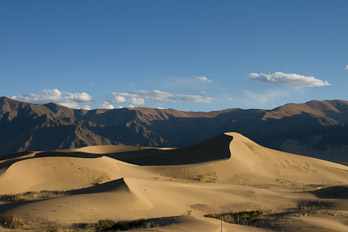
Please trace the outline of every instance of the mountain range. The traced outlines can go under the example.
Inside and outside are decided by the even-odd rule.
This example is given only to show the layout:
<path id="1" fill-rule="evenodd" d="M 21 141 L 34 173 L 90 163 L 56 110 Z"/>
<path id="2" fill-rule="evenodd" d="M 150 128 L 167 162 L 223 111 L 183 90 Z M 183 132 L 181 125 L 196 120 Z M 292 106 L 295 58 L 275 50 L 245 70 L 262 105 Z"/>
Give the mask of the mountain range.
<path id="1" fill-rule="evenodd" d="M 138 108 L 106 109 L 89 110 L 68 108 L 54 103 L 42 104 L 32 104 L 18 101 L 5 97 L 0 97 L 0 156 L 12 153 L 39 150 L 56 150 L 83 147 L 83 146 L 120 144 L 157 147 L 186 147 L 229 131 L 239 132 L 262 145 L 270 148 L 333 161 L 348 162 L 348 101 L 338 100 L 318 101 L 314 100 L 303 104 L 287 104 L 271 110 L 257 109 L 228 109 L 219 111 L 203 112 L 196 112 L 180 111 L 173 109 Z"/>

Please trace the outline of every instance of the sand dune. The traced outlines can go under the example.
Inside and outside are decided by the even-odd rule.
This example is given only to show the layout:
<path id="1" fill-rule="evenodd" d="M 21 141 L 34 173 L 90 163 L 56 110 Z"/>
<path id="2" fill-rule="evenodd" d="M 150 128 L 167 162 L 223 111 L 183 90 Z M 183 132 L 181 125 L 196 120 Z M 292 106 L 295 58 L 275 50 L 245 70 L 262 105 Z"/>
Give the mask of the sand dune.
<path id="1" fill-rule="evenodd" d="M 261 146 L 238 133 L 226 133 L 188 148 L 145 148 L 121 145 L 107 146 L 94 146 L 60 151 L 36 152 L 8 157 L 0 161 L 0 217 L 4 219 L 12 216 L 21 217 L 30 228 L 42 228 L 50 224 L 70 226 L 75 223 L 93 223 L 103 219 L 110 219 L 123 222 L 146 218 L 148 225 L 155 225 L 159 231 L 220 231 L 220 221 L 203 215 L 224 213 L 234 220 L 237 211 L 260 211 L 272 218 L 273 228 L 268 221 L 261 225 L 255 225 L 248 221 L 244 221 L 245 226 L 240 223 L 224 223 L 224 231 L 268 231 L 264 227 L 293 232 L 295 227 L 314 231 L 326 228 L 333 231 L 343 231 L 347 228 L 348 212 L 347 186 L 348 182 L 348 167 L 334 163 L 273 150 Z M 316 223 L 322 219 L 324 223 Z M 140 231 L 150 231 L 144 228 Z"/>
<path id="2" fill-rule="evenodd" d="M 208 157 L 217 159 L 213 162 L 198 162 L 193 165 L 189 165 L 158 167 L 157 170 L 163 175 L 187 179 L 199 179 L 207 182 L 228 183 L 240 183 L 257 185 L 264 184 L 281 185 L 288 184 L 299 185 L 312 184 L 347 183 L 347 167 L 334 163 L 273 150 L 261 146 L 241 135 L 236 133 L 226 133 L 225 135 L 217 137 L 225 142 L 225 147 L 227 147 L 227 138 L 234 138 L 229 144 L 229 150 L 223 150 L 219 147 L 223 144 L 218 144 L 218 150 L 202 148 L 202 151 L 207 151 L 202 155 L 205 158 L 200 161 L 205 161 Z M 185 155 L 187 149 L 177 150 L 175 154 L 181 152 Z"/>

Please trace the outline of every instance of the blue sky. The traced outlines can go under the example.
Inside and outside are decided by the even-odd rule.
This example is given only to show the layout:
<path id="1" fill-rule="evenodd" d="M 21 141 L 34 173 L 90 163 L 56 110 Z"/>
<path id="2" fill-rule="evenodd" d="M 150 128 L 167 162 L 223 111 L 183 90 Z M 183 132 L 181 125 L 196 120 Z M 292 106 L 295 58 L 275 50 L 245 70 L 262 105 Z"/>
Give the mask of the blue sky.
<path id="1" fill-rule="evenodd" d="M 339 99 L 348 100 L 348 1 L 292 0 L 238 1 L 206 0 L 102 0 L 68 0 L 1 0 L 0 8 L 0 95 L 34 103 L 54 102 L 75 108 L 89 108 L 146 107 L 175 108 L 180 110 L 207 111 L 231 108 L 263 108 L 268 109 L 291 102 L 298 103 L 313 100 Z"/>

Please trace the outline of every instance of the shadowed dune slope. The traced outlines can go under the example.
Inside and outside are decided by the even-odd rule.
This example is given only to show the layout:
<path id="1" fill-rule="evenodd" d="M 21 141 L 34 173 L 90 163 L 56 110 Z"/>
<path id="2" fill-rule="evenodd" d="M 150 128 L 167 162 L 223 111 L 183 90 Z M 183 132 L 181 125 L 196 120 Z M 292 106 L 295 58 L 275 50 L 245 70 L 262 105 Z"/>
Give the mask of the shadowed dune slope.
<path id="1" fill-rule="evenodd" d="M 325 198 L 330 199 L 328 198 L 334 199 L 338 199 L 336 198 L 343 199 L 348 199 L 348 186 L 331 186 L 333 187 L 328 187 L 312 191 L 313 194 L 320 198 Z"/>
<path id="2" fill-rule="evenodd" d="M 157 166 L 165 165 L 167 166 L 172 165 L 176 165 L 195 164 L 199 163 L 219 160 L 226 159 L 230 158 L 229 143 L 232 141 L 233 137 L 224 134 L 208 140 L 187 148 L 175 149 L 160 149 L 156 148 L 150 149 L 143 149 L 136 152 L 131 151 L 129 152 L 123 152 L 112 154 L 111 157 L 122 161 L 139 165 L 143 166 L 144 165 L 148 166 L 159 165 Z"/>
<path id="3" fill-rule="evenodd" d="M 216 137 L 220 142 L 225 144 L 225 147 L 229 146 L 229 157 L 217 156 L 221 158 L 214 161 L 216 162 L 197 163 L 193 165 L 188 165 L 159 167 L 155 169 L 163 175 L 167 175 L 178 178 L 203 180 L 211 182 L 254 184 L 284 183 L 289 184 L 316 184 L 333 182 L 338 183 L 343 183 L 347 182 L 347 174 L 348 168 L 342 165 L 330 162 L 274 150 L 263 147 L 257 144 L 245 137 L 237 133 L 225 133 L 225 136 Z M 205 155 L 212 157 L 217 153 L 207 149 Z M 228 137 L 234 138 L 231 142 L 227 142 Z M 179 150 L 175 152 L 182 152 L 185 154 L 184 150 Z"/>
<path id="4" fill-rule="evenodd" d="M 4 196 L 0 202 L 0 217 L 9 217 L 15 215 L 30 221 L 49 221 L 57 223 L 92 223 L 98 220 L 108 218 L 116 220 L 132 220 L 140 218 L 151 218 L 190 215 L 190 217 L 177 220 L 177 228 L 164 226 L 162 231 L 197 231 L 202 229 L 201 225 L 206 225 L 206 231 L 218 231 L 219 223 L 210 218 L 205 218 L 204 214 L 249 210 L 262 210 L 269 211 L 294 208 L 304 199 L 308 201 L 331 200 L 333 205 L 344 205 L 333 201 L 337 200 L 345 200 L 348 182 L 348 167 L 335 163 L 273 150 L 261 146 L 238 133 L 226 133 L 188 148 L 155 148 L 118 145 L 110 146 L 94 146 L 68 150 L 26 153 L 7 157 L 0 161 L 0 195 Z M 60 196 L 54 195 L 44 198 L 36 198 L 44 190 L 64 191 Z M 258 229 L 248 229 L 248 226 L 238 226 L 230 224 L 225 226 L 232 231 L 261 231 Z M 28 197 L 23 201 L 15 201 L 19 197 Z M 313 217 L 305 223 L 313 223 Z M 30 191 L 35 191 L 35 193 L 23 194 Z M 340 218 L 345 221 L 345 215 Z M 9 203 L 6 199 L 12 199 Z"/>
<path id="5" fill-rule="evenodd" d="M 342 165 L 307 157 L 287 153 L 265 148 L 237 133 L 226 133 L 191 147 L 178 149 L 143 148 L 132 146 L 117 145 L 100 147 L 96 146 L 59 151 L 45 152 L 37 152 L 21 157 L 0 161 L 3 172 L 0 176 L 0 185 L 4 184 L 8 188 L 1 188 L 1 193 L 49 189 L 61 190 L 68 189 L 76 189 L 124 177 L 131 177 L 142 178 L 147 175 L 161 175 L 187 179 L 198 179 L 213 182 L 223 182 L 268 183 L 276 181 L 280 181 L 307 183 L 323 183 L 333 181 L 338 183 L 346 181 L 348 168 Z"/>
<path id="6" fill-rule="evenodd" d="M 158 148 L 144 147 L 120 145 L 91 146 L 82 148 L 59 151 L 37 152 L 34 157 L 66 157 L 89 158 L 95 158 L 103 156 L 107 156 L 118 160 L 142 166 L 161 165 L 176 165 L 193 164 L 218 160 L 223 159 L 227 159 L 230 157 L 229 144 L 234 137 L 224 134 L 192 146 L 185 148 Z"/>

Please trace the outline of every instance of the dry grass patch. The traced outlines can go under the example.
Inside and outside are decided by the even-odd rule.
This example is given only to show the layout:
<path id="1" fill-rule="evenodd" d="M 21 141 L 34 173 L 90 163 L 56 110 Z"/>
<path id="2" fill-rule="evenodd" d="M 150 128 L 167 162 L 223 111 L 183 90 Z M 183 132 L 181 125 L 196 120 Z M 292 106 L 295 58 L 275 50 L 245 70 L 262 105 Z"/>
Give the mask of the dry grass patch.
<path id="1" fill-rule="evenodd" d="M 14 230 L 22 229 L 26 228 L 26 226 L 22 218 L 16 216 L 12 216 L 12 217 L 4 219 L 1 223 L 3 227 L 11 229 L 16 229 Z"/>
<path id="2" fill-rule="evenodd" d="M 11 194 L 0 195 L 0 201 L 9 202 L 13 203 L 16 202 L 24 202 L 28 201 L 41 200 L 45 199 L 61 197 L 65 196 L 70 195 L 70 192 L 66 191 L 57 191 L 43 190 L 39 192 L 31 191 L 23 193 L 15 194 L 11 195 Z"/>

